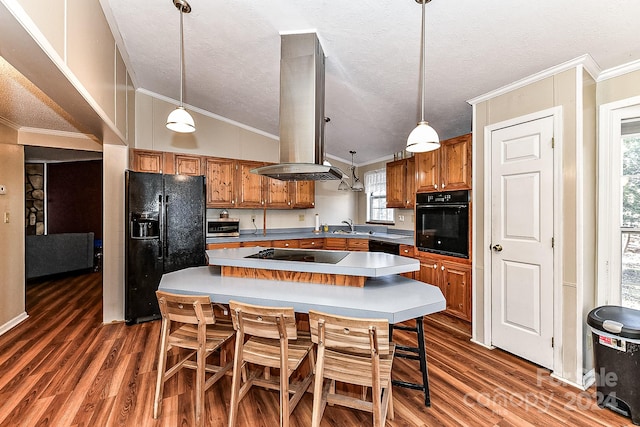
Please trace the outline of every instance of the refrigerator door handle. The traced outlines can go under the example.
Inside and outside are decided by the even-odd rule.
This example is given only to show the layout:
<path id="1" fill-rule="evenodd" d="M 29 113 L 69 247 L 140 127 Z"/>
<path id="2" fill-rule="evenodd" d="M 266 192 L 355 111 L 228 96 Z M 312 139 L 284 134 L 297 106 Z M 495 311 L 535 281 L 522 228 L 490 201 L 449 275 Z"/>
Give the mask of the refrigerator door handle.
<path id="1" fill-rule="evenodd" d="M 160 247 L 164 247 L 164 256 L 168 258 L 169 254 L 168 253 L 169 250 L 168 245 L 169 245 L 168 238 L 168 230 L 167 232 L 168 224 L 167 225 L 168 221 L 169 195 L 165 195 L 164 211 L 165 225 L 163 228 L 164 238 L 164 243 L 165 244 Z"/>
<path id="2" fill-rule="evenodd" d="M 158 255 L 158 259 L 163 259 L 163 249 L 165 238 L 164 234 L 165 224 L 164 212 L 163 211 L 162 195 L 158 195 L 158 210 L 160 218 L 160 229 L 159 238 Z"/>

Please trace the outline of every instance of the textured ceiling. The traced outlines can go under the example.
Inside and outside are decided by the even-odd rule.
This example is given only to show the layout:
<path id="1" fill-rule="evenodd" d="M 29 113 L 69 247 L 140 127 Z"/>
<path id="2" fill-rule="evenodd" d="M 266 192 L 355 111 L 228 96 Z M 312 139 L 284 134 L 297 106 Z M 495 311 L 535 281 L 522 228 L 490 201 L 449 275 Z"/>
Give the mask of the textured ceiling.
<path id="1" fill-rule="evenodd" d="M 253 1 L 189 0 L 194 12 L 184 16 L 185 46 L 185 103 L 276 136 L 278 129 L 280 33 L 316 30 L 326 54 L 326 115 L 332 118 L 326 129 L 326 153 L 350 162 L 349 150 L 356 150 L 356 164 L 364 164 L 403 149 L 407 136 L 419 119 L 420 5 L 414 0 L 355 2 L 340 0 L 285 0 Z M 638 0 L 597 1 L 593 0 L 544 0 L 536 2 L 515 2 L 511 0 L 433 0 L 427 5 L 426 118 L 444 139 L 471 131 L 471 108 L 466 101 L 546 69 L 586 54 L 590 55 L 602 70 L 640 59 L 640 36 L 637 30 L 640 5 Z M 100 0 L 113 28 L 137 87 L 174 99 L 179 99 L 179 15 L 171 0 Z M 30 94 L 17 104 L 0 102 L 0 116 L 23 126 L 72 130 L 78 126 L 58 108 L 49 106 L 26 83 L 16 83 Z M 14 96 L 15 83 L 0 82 L 1 97 Z M 40 114 L 34 105 L 49 108 L 54 115 Z"/>

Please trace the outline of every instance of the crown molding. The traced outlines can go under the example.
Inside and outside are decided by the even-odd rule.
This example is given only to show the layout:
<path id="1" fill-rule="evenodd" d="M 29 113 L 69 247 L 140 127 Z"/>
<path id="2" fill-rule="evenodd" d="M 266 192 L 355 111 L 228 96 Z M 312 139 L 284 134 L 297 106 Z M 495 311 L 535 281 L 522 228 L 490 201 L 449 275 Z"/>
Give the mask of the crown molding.
<path id="1" fill-rule="evenodd" d="M 598 77 L 601 73 L 601 69 L 588 53 L 581 56 L 542 71 L 487 93 L 471 99 L 466 102 L 472 106 L 512 91 L 529 85 L 533 83 L 544 79 L 565 71 L 571 69 L 581 66 L 598 82 Z"/>
<path id="2" fill-rule="evenodd" d="M 631 62 L 614 67 L 604 70 L 599 74 L 596 80 L 598 82 L 617 77 L 632 72 L 640 70 L 640 60 L 636 60 Z"/>

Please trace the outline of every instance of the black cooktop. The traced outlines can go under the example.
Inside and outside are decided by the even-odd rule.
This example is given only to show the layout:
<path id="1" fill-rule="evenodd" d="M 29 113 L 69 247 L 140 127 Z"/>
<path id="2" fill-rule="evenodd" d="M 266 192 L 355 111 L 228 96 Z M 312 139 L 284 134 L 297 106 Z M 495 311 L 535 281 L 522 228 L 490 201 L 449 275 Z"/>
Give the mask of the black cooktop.
<path id="1" fill-rule="evenodd" d="M 244 258 L 250 258 L 274 260 L 287 261 L 308 262 L 334 264 L 340 262 L 349 252 L 314 250 L 290 249 L 269 248 L 258 252 L 258 253 L 247 256 Z"/>

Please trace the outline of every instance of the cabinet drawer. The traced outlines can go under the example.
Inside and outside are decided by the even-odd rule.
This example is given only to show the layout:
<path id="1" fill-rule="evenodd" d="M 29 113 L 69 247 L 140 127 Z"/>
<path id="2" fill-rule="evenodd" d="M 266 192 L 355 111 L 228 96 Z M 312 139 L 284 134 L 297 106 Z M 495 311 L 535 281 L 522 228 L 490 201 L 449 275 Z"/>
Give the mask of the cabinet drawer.
<path id="1" fill-rule="evenodd" d="M 415 247 L 412 245 L 405 245 L 401 244 L 400 246 L 399 244 L 399 254 L 402 256 L 410 257 L 414 257 L 415 255 Z"/>
<path id="2" fill-rule="evenodd" d="M 324 245 L 324 249 L 331 250 L 346 250 L 347 248 L 347 240 L 348 239 L 344 238 L 327 237 L 325 240 Z"/>
<path id="3" fill-rule="evenodd" d="M 271 247 L 272 245 L 272 241 L 268 240 L 270 241 L 257 241 L 243 242 L 241 243 L 241 247 L 258 247 L 256 246 L 265 247 Z"/>
<path id="4" fill-rule="evenodd" d="M 312 238 L 308 239 L 301 239 L 299 242 L 299 247 L 305 249 L 323 249 L 324 245 L 324 238 Z"/>
<path id="5" fill-rule="evenodd" d="M 272 246 L 275 248 L 299 248 L 300 246 L 299 240 L 276 240 L 272 242 L 273 244 Z"/>
<path id="6" fill-rule="evenodd" d="M 208 243 L 207 245 L 207 249 L 220 249 L 237 248 L 241 247 L 241 242 L 237 241 L 237 242 L 212 243 Z"/>

